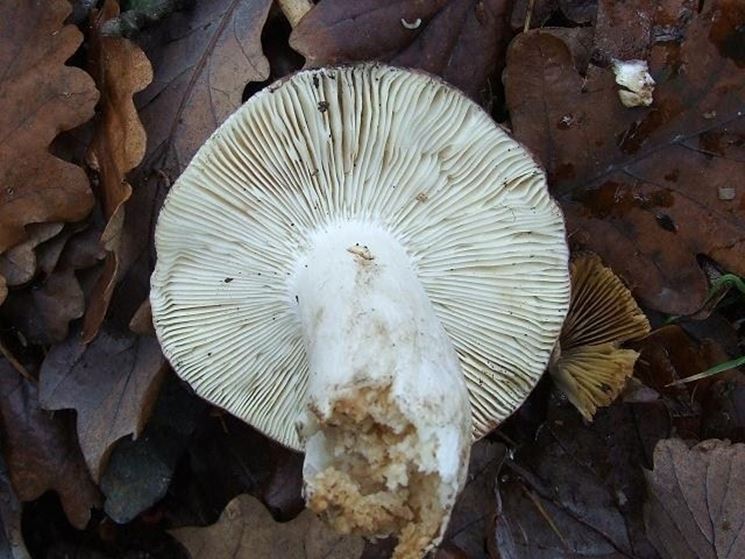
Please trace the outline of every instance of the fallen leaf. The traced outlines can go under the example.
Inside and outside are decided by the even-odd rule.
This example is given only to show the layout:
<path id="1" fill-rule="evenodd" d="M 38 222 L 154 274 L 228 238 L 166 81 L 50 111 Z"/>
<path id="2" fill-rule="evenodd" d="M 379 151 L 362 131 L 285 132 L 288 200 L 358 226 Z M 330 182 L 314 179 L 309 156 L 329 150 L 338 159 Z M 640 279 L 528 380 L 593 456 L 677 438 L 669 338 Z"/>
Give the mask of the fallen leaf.
<path id="1" fill-rule="evenodd" d="M 281 557 L 285 559 L 353 559 L 359 557 L 364 546 L 364 541 L 361 537 L 340 535 L 328 527 L 309 510 L 305 510 L 300 516 L 286 523 L 276 523 L 258 500 L 248 495 L 241 495 L 232 500 L 226 507 L 217 523 L 209 527 L 196 528 L 192 527 L 173 530 L 169 532 L 188 549 L 193 559 L 250 559 L 266 557 Z"/>
<path id="2" fill-rule="evenodd" d="M 4 276 L 0 275 L 0 305 L 3 303 L 6 298 L 8 293 L 6 280 Z"/>
<path id="3" fill-rule="evenodd" d="M 27 239 L 0 255 L 0 275 L 4 276 L 9 286 L 19 286 L 32 280 L 37 270 L 37 258 L 35 250 L 37 246 L 59 234 L 63 228 L 63 224 L 57 223 L 43 223 L 41 224 L 31 224 L 26 227 Z"/>
<path id="4" fill-rule="evenodd" d="M 592 23 L 595 19 L 597 12 L 598 4 L 598 0 L 558 0 L 559 6 L 563 14 L 570 20 L 579 24 L 585 24 Z"/>
<path id="5" fill-rule="evenodd" d="M 524 29 L 526 19 L 530 13 L 529 23 L 531 28 L 542 28 L 548 21 L 559 9 L 558 0 L 514 0 L 511 15 L 511 27 L 516 31 Z"/>
<path id="6" fill-rule="evenodd" d="M 153 412 L 141 436 L 134 440 L 127 438 L 120 441 L 113 450 L 105 472 L 102 476 L 100 486 L 105 498 L 104 509 L 108 516 L 118 523 L 127 523 L 161 499 L 167 492 L 177 463 L 186 450 L 190 438 L 208 405 L 187 392 L 187 388 L 172 375 L 161 390 Z"/>
<path id="7" fill-rule="evenodd" d="M 643 466 L 650 464 L 645 457 L 645 436 L 655 436 L 654 442 L 669 435 L 668 423 L 655 423 L 647 405 L 617 403 L 598 411 L 592 424 L 585 425 L 580 415 L 567 403 L 560 403 L 554 397 L 550 404 L 547 420 L 535 440 L 517 449 L 512 461 L 507 460 L 499 476 L 502 511 L 493 521 L 490 547 L 493 557 L 503 556 L 536 559 L 566 559 L 578 557 L 617 558 L 657 558 L 645 534 L 643 522 L 644 482 Z M 639 429 L 639 422 L 654 430 L 646 434 Z"/>
<path id="8" fill-rule="evenodd" d="M 346 62 L 369 60 L 385 61 L 398 66 L 418 68 L 440 76 L 476 99 L 489 78 L 500 65 L 509 34 L 508 15 L 509 2 L 502 0 L 433 0 L 429 2 L 414 0 L 368 0 L 353 2 L 342 0 L 324 0 L 305 15 L 290 36 L 290 45 L 307 59 L 308 65 L 315 67 Z"/>
<path id="9" fill-rule="evenodd" d="M 702 405 L 702 438 L 714 438 L 727 439 L 733 442 L 745 443 L 745 375 L 737 374 L 734 378 L 717 380 L 708 391 Z"/>
<path id="10" fill-rule="evenodd" d="M 580 76 L 567 45 L 554 35 L 535 30 L 517 37 L 510 46 L 505 77 L 507 102 L 516 138 L 528 146 L 547 168 L 552 189 L 564 208 L 572 241 L 601 255 L 647 305 L 667 313 L 684 314 L 698 310 L 707 295 L 707 280 L 695 257 L 704 253 L 735 273 L 745 274 L 745 191 L 733 184 L 733 177 L 745 176 L 745 57 L 736 49 L 745 20 L 745 6 L 738 0 L 708 0 L 697 14 L 698 4 L 687 0 L 617 2 L 602 0 L 599 4 L 592 65 Z M 613 57 L 645 59 L 657 84 L 652 107 L 627 109 L 618 100 L 618 88 L 609 65 Z M 719 189 L 734 187 L 735 199 L 722 199 Z"/>
<path id="11" fill-rule="evenodd" d="M 82 317 L 85 309 L 85 296 L 77 276 L 78 272 L 94 266 L 103 256 L 96 231 L 89 229 L 67 239 L 63 247 L 55 247 L 51 250 L 55 253 L 60 249 L 59 256 L 54 263 L 55 268 L 51 273 L 25 289 L 12 292 L 0 311 L 1 315 L 22 332 L 28 341 L 43 345 L 60 342 L 67 337 L 69 323 L 73 320 Z M 48 263 L 40 261 L 40 268 L 45 268 Z"/>
<path id="12" fill-rule="evenodd" d="M 654 470 L 647 473 L 649 499 L 645 507 L 645 522 L 648 534 L 662 558 L 734 559 L 745 557 L 745 508 L 743 504 L 745 489 L 745 446 L 715 439 L 704 441 L 691 448 L 678 438 L 660 441 L 655 450 Z"/>
<path id="13" fill-rule="evenodd" d="M 261 47 L 261 32 L 272 4 L 271 0 L 213 0 L 209 2 L 196 2 L 192 10 L 171 15 L 149 34 L 142 35 L 144 48 L 155 69 L 155 76 L 152 84 L 138 96 L 138 109 L 147 133 L 149 143 L 144 167 L 159 170 L 174 178 L 183 170 L 197 150 L 217 127 L 242 104 L 242 93 L 247 82 L 266 80 L 269 75 L 269 66 Z"/>
<path id="14" fill-rule="evenodd" d="M 9 559 L 31 559 L 24 542 L 21 527 L 22 506 L 16 497 L 9 481 L 7 469 L 2 457 L 0 457 L 0 556 Z"/>
<path id="15" fill-rule="evenodd" d="M 507 448 L 502 444 L 483 439 L 472 447 L 466 485 L 457 500 L 441 547 L 446 549 L 450 548 L 462 550 L 468 558 L 483 557 L 490 525 L 494 515 L 498 498 L 497 485 L 497 476 L 507 455 Z M 443 558 L 447 556 L 443 551 Z"/>
<path id="16" fill-rule="evenodd" d="M 19 375 L 5 359 L 0 359 L 0 414 L 2 418 L 2 447 L 11 482 L 19 499 L 23 501 L 34 500 L 50 489 L 58 493 L 66 514 L 71 524 L 79 529 L 84 529 L 90 517 L 90 509 L 100 505 L 100 496 L 90 477 L 76 440 L 70 418 L 64 414 L 54 415 L 40 408 L 36 386 Z"/>
<path id="17" fill-rule="evenodd" d="M 640 354 L 635 370 L 635 376 L 647 386 L 660 393 L 679 435 L 698 439 L 701 432 L 701 403 L 707 396 L 710 387 L 716 379 L 706 379 L 686 384 L 670 386 L 670 383 L 692 376 L 722 361 L 726 360 L 726 356 L 716 344 L 709 340 L 700 343 L 693 339 L 679 325 L 670 325 L 657 329 L 641 342 L 631 344 Z"/>
<path id="18" fill-rule="evenodd" d="M 129 325 L 129 329 L 134 333 L 140 335 L 155 335 L 155 331 L 152 318 L 152 311 L 149 299 L 146 299 L 138 308 L 130 320 Z"/>
<path id="19" fill-rule="evenodd" d="M 298 515 L 305 508 L 302 496 L 302 471 L 303 455 L 288 449 L 261 434 L 245 423 L 213 407 L 213 413 L 201 422 L 189 443 L 186 456 L 177 470 L 188 474 L 174 479 L 164 503 L 171 526 L 204 525 L 214 523 L 230 500 L 242 493 L 248 493 L 260 499 L 277 521 L 287 521 Z M 192 399 L 199 401 L 195 395 Z"/>
<path id="20" fill-rule="evenodd" d="M 119 14 L 119 6 L 115 0 L 107 0 L 100 11 L 93 15 L 94 24 L 91 36 L 91 57 L 89 68 L 98 88 L 101 92 L 99 115 L 89 151 L 89 159 L 93 167 L 99 171 L 100 184 L 96 193 L 100 197 L 107 224 L 101 236 L 101 242 L 108 252 L 103 271 L 92 294 L 84 319 L 82 337 L 89 343 L 96 335 L 105 317 L 114 288 L 123 266 L 119 253 L 126 201 L 131 197 L 132 189 L 126 178 L 126 174 L 137 166 L 145 155 L 147 138 L 133 102 L 134 94 L 144 89 L 153 80 L 152 68 L 145 54 L 135 43 L 121 37 L 105 37 L 100 34 L 102 25 Z"/>
<path id="21" fill-rule="evenodd" d="M 131 334 L 102 330 L 92 344 L 86 345 L 74 332 L 66 341 L 51 348 L 42 365 L 39 378 L 40 398 L 43 407 L 50 410 L 73 409 L 77 412 L 77 430 L 81 448 L 94 480 L 99 481 L 113 444 L 121 438 L 130 435 L 139 435 L 151 411 L 165 372 L 165 362 L 155 337 L 139 337 Z"/>
<path id="22" fill-rule="evenodd" d="M 0 253 L 26 239 L 26 224 L 54 221 L 76 221 L 85 217 L 92 207 L 93 201 L 84 170 L 55 157 L 47 150 L 58 132 L 76 127 L 92 117 L 98 94 L 90 77 L 81 70 L 63 64 L 76 51 L 83 37 L 75 26 L 63 24 L 71 9 L 68 1 L 29 2 L 25 0 L 4 0 L 0 5 L 0 67 L 4 68 L 0 84 L 0 129 L 3 133 L 0 143 Z"/>

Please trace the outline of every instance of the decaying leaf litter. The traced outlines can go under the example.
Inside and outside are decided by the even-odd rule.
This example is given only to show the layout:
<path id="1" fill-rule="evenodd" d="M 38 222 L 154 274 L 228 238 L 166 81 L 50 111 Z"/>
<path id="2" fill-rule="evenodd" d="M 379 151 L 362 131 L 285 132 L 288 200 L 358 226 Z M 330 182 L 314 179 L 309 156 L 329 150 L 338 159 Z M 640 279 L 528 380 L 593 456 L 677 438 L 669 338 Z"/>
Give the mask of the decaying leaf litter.
<path id="1" fill-rule="evenodd" d="M 585 421 L 547 375 L 516 414 L 475 447 L 467 484 L 438 557 L 682 557 L 740 557 L 744 530 L 739 508 L 745 436 L 745 382 L 738 368 L 687 384 L 671 384 L 744 354 L 745 297 L 731 283 L 712 305 L 709 290 L 723 274 L 745 275 L 745 7 L 737 0 L 534 1 L 458 0 L 432 2 L 323 0 L 293 26 L 269 0 L 194 2 L 134 2 L 75 2 L 73 15 L 66 0 L 33 3 L 11 0 L 0 7 L 2 141 L 0 145 L 0 294 L 3 458 L 2 545 L 13 557 L 77 555 L 119 557 L 138 550 L 156 557 L 201 556 L 206 545 L 228 557 L 251 556 L 252 537 L 281 539 L 292 547 L 313 532 L 300 497 L 300 456 L 268 440 L 235 419 L 199 401 L 169 372 L 148 323 L 146 302 L 153 259 L 151 230 L 166 191 L 210 133 L 252 93 L 302 66 L 374 60 L 429 70 L 465 91 L 524 143 L 547 170 L 551 190 L 564 209 L 573 254 L 592 252 L 629 288 L 653 326 L 649 337 L 618 339 L 619 351 L 636 351 L 634 372 L 615 402 Z M 645 60 L 655 84 L 651 106 L 628 108 L 620 102 L 613 62 Z M 353 541 L 338 556 L 386 557 L 392 547 L 382 541 L 361 551 Z M 147 6 L 122 38 L 105 21 Z M 327 554 L 335 542 L 320 536 L 305 556 Z M 279 524 L 273 524 L 245 493 L 256 496 Z M 236 534 L 233 548 L 217 547 L 226 534 Z"/>

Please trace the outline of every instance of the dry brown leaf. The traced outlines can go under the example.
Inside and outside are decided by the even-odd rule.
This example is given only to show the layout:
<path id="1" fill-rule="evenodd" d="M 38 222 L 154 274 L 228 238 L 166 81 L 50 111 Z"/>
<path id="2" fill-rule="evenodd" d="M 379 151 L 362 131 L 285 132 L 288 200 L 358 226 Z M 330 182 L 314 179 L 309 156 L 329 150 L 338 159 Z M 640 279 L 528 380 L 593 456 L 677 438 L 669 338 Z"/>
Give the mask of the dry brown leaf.
<path id="1" fill-rule="evenodd" d="M 60 233 L 63 227 L 62 223 L 42 223 L 40 224 L 31 224 L 26 227 L 27 239 L 0 255 L 0 275 L 4 276 L 9 286 L 17 286 L 29 282 L 37 271 L 37 256 L 35 251 L 36 247 Z"/>
<path id="2" fill-rule="evenodd" d="M 365 543 L 361 537 L 339 535 L 329 528 L 309 510 L 305 510 L 297 518 L 285 523 L 276 523 L 260 501 L 249 495 L 240 495 L 228 503 L 218 522 L 208 527 L 191 527 L 172 530 L 171 534 L 186 547 L 193 559 L 260 559 L 278 557 L 285 559 L 354 559 L 360 556 Z"/>
<path id="3" fill-rule="evenodd" d="M 745 56 L 737 47 L 745 20 L 745 5 L 739 0 L 707 0 L 700 15 L 691 12 L 691 0 L 614 2 L 600 1 L 593 57 L 597 64 L 608 64 L 613 57 L 646 59 L 657 83 L 652 107 L 627 109 L 620 102 L 612 69 L 591 64 L 584 76 L 577 72 L 569 47 L 556 36 L 535 30 L 517 37 L 510 46 L 505 80 L 507 100 L 516 137 L 531 148 L 547 169 L 554 194 L 560 199 L 568 220 L 568 232 L 574 242 L 598 252 L 647 305 L 669 313 L 685 314 L 699 309 L 707 293 L 707 281 L 695 258 L 704 253 L 735 273 L 745 274 L 745 190 L 732 179 L 745 174 Z M 734 192 L 734 199 L 721 195 Z"/>
<path id="4" fill-rule="evenodd" d="M 20 376 L 6 360 L 0 358 L 0 414 L 2 418 L 2 439 L 4 456 L 14 490 L 22 501 L 34 500 L 50 489 L 57 492 L 69 520 L 76 528 L 83 529 L 90 518 L 90 508 L 100 506 L 100 496 L 90 477 L 76 440 L 70 418 L 60 414 L 54 415 L 40 408 L 36 386 Z"/>
<path id="5" fill-rule="evenodd" d="M 64 342 L 52 348 L 43 362 L 39 377 L 40 399 L 44 408 L 52 410 L 75 409 L 77 413 L 77 431 L 83 453 L 94 480 L 99 480 L 113 444 L 122 437 L 139 434 L 152 409 L 165 371 L 165 360 L 155 337 L 140 337 L 129 334 L 119 334 L 102 330 L 90 345 L 86 345 L 78 336 L 72 335 Z"/>
<path id="6" fill-rule="evenodd" d="M 47 150 L 58 132 L 76 127 L 92 117 L 98 94 L 90 77 L 82 70 L 63 65 L 76 50 L 83 37 L 74 25 L 62 25 L 71 8 L 67 0 L 50 0 L 46 2 L 29 2 L 25 0 L 4 0 L 0 4 L 0 66 L 3 70 L 0 80 L 0 172 L 0 253 L 24 240 L 26 224 L 53 221 L 75 221 L 86 217 L 94 202 L 83 169 L 55 157 Z"/>
<path id="7" fill-rule="evenodd" d="M 315 67 L 343 62 L 370 60 L 386 61 L 398 66 L 419 68 L 440 76 L 474 97 L 478 96 L 490 75 L 498 68 L 509 35 L 508 14 L 509 2 L 504 0 L 433 0 L 427 3 L 416 0 L 367 0 L 352 2 L 345 0 L 325 0 L 308 13 L 293 31 L 290 40 L 290 45 L 306 57 L 308 64 Z"/>
<path id="8" fill-rule="evenodd" d="M 680 439 L 668 439 L 659 442 L 654 452 L 654 470 L 647 473 L 649 498 L 645 506 L 645 523 L 648 535 L 663 559 L 737 559 L 745 557 L 745 451 L 745 445 L 712 439 L 699 443 L 691 449 Z"/>
<path id="9" fill-rule="evenodd" d="M 101 25 L 119 14 L 119 6 L 115 0 L 107 0 L 100 11 L 93 15 L 94 24 L 91 39 L 92 54 L 89 68 L 101 93 L 98 120 L 89 152 L 89 159 L 93 167 L 99 171 L 100 184 L 97 194 L 101 198 L 104 214 L 108 222 L 101 236 L 101 242 L 108 252 L 104 269 L 91 296 L 83 324 L 83 338 L 87 343 L 95 337 L 105 317 L 114 288 L 121 271 L 119 251 L 121 244 L 121 233 L 124 221 L 125 202 L 131 197 L 132 188 L 126 179 L 126 174 L 137 166 L 145 155 L 147 137 L 134 105 L 133 96 L 152 82 L 152 68 L 143 51 L 133 42 L 121 37 L 104 37 L 100 35 Z"/>
<path id="10" fill-rule="evenodd" d="M 148 146 L 145 167 L 163 172 L 175 178 L 188 163 L 196 151 L 219 125 L 241 105 L 244 87 L 249 82 L 266 80 L 269 75 L 269 64 L 262 51 L 261 32 L 272 4 L 272 0 L 212 0 L 208 2 L 197 2 L 192 10 L 174 14 L 160 24 L 151 36 L 144 38 L 145 50 L 156 71 L 153 83 L 139 96 L 138 103 L 142 120 L 148 135 Z"/>

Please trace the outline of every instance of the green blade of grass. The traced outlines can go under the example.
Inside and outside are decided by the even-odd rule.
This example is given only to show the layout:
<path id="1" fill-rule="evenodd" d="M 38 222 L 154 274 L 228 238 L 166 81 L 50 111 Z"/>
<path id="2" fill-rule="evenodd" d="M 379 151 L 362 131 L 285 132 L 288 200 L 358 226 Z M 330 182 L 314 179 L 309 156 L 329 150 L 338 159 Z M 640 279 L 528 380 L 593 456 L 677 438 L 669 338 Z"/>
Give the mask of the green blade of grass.
<path id="1" fill-rule="evenodd" d="M 695 381 L 710 377 L 723 372 L 745 365 L 745 354 L 735 359 L 721 363 L 702 372 L 670 383 L 665 386 L 673 386 Z"/>

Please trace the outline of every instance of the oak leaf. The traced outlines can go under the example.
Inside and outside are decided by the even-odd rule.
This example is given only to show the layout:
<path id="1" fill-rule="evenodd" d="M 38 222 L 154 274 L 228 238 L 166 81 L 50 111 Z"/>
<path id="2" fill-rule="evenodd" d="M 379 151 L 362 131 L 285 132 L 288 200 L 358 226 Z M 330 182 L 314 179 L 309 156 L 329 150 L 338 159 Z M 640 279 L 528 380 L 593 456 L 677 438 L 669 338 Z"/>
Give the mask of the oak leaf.
<path id="1" fill-rule="evenodd" d="M 248 559 L 266 557 L 281 557 L 285 559 L 353 559 L 359 557 L 364 546 L 362 538 L 337 534 L 310 511 L 306 510 L 293 520 L 285 523 L 276 523 L 260 501 L 249 495 L 239 495 L 228 504 L 217 523 L 208 527 L 191 527 L 172 530 L 171 534 L 186 547 L 193 559 Z"/>
<path id="2" fill-rule="evenodd" d="M 101 236 L 101 241 L 108 252 L 103 270 L 89 301 L 83 325 L 83 339 L 88 342 L 95 337 L 105 317 L 114 288 L 124 265 L 119 254 L 126 202 L 131 196 L 132 188 L 126 178 L 127 173 L 136 167 L 145 155 L 147 136 L 138 116 L 133 99 L 134 94 L 144 89 L 152 80 L 152 68 L 143 51 L 134 43 L 124 38 L 100 36 L 101 28 L 106 22 L 119 14 L 119 6 L 115 0 L 107 0 L 100 11 L 93 16 L 94 22 L 91 38 L 92 53 L 89 68 L 101 93 L 98 119 L 89 152 L 89 159 L 99 174 L 100 182 L 97 193 L 101 200 L 107 224 Z"/>
<path id="3" fill-rule="evenodd" d="M 663 559 L 694 557 L 702 559 L 733 559 L 745 557 L 745 508 L 742 503 L 745 496 L 745 445 L 712 439 L 700 443 L 690 449 L 681 439 L 668 439 L 659 442 L 655 450 L 653 471 L 647 473 L 649 499 L 645 506 L 645 522 L 648 535 Z"/>
<path id="4" fill-rule="evenodd" d="M 419 68 L 440 76 L 474 97 L 478 96 L 490 75 L 499 66 L 509 32 L 507 17 L 510 3 L 504 0 L 434 0 L 427 2 L 412 0 L 368 0 L 353 2 L 345 0 L 325 0 L 304 16 L 290 37 L 290 45 L 306 57 L 308 64 L 315 67 L 344 62 L 371 60 L 386 61 L 399 66 Z"/>
<path id="5" fill-rule="evenodd" d="M 64 414 L 54 415 L 40 407 L 37 388 L 33 383 L 21 377 L 5 359 L 0 359 L 0 413 L 2 419 L 2 436 L 3 450 L 11 482 L 19 499 L 23 501 L 35 500 L 50 488 L 58 493 L 64 510 L 72 525 L 80 529 L 84 528 L 90 518 L 90 509 L 100 505 L 100 496 L 90 477 L 76 440 L 73 427 Z"/>
<path id="6" fill-rule="evenodd" d="M 591 64 L 580 74 L 568 45 L 555 35 L 535 30 L 518 36 L 510 46 L 505 77 L 507 102 L 516 137 L 534 152 L 547 169 L 552 190 L 564 207 L 572 242 L 597 252 L 629 284 L 646 305 L 675 315 L 696 312 L 707 294 L 707 279 L 695 258 L 704 253 L 735 273 L 745 274 L 745 191 L 733 178 L 745 175 L 745 62 L 740 45 L 745 24 L 745 6 L 740 0 L 707 0 L 697 14 L 698 3 L 689 0 L 614 2 L 600 1 Z M 646 60 L 656 84 L 651 107 L 627 109 L 620 103 L 612 67 L 613 58 Z"/>
<path id="7" fill-rule="evenodd" d="M 139 337 L 131 334 L 102 330 L 92 344 L 86 345 L 77 335 L 71 334 L 66 341 L 51 348 L 42 365 L 39 378 L 40 399 L 43 407 L 50 410 L 73 409 L 77 412 L 77 430 L 81 448 L 94 480 L 99 480 L 113 444 L 122 437 L 139 434 L 151 412 L 165 371 L 165 360 L 155 337 Z"/>
<path id="8" fill-rule="evenodd" d="M 90 77 L 80 69 L 65 66 L 65 61 L 77 50 L 83 35 L 73 26 L 62 23 L 70 12 L 70 4 L 65 0 L 51 0 L 47 2 L 29 2 L 25 0 L 4 0 L 0 5 L 0 67 L 3 71 L 0 81 L 0 228 L 0 253 L 24 240 L 26 234 L 24 228 L 27 224 L 54 221 L 77 221 L 86 216 L 92 207 L 93 201 L 85 171 L 52 155 L 47 148 L 59 132 L 76 127 L 92 117 L 98 93 Z"/>
<path id="9" fill-rule="evenodd" d="M 36 248 L 41 244 L 59 234 L 63 228 L 63 223 L 42 223 L 38 224 L 31 224 L 26 227 L 27 239 L 0 255 L 0 275 L 4 276 L 9 286 L 19 286 L 32 280 L 37 270 L 37 261 Z"/>
<path id="10" fill-rule="evenodd" d="M 88 229 L 76 234 L 68 230 L 59 234 L 52 240 L 37 250 L 39 278 L 25 289 L 13 291 L 0 311 L 0 315 L 23 333 L 27 340 L 38 344 L 47 345 L 62 341 L 67 337 L 69 322 L 82 316 L 85 309 L 85 295 L 78 278 L 78 273 L 95 265 L 103 256 L 96 230 Z"/>

